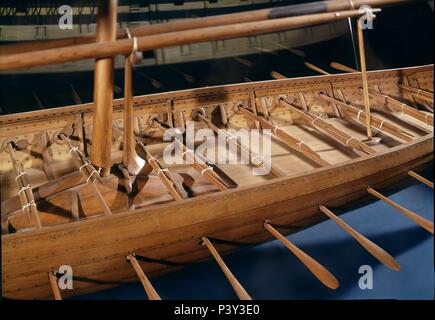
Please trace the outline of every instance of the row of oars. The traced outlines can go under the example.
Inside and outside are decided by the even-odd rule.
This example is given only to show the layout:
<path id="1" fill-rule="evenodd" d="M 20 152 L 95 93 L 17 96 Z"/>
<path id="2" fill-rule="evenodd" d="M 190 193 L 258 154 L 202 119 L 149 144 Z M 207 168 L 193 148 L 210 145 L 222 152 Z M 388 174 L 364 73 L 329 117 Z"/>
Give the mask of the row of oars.
<path id="1" fill-rule="evenodd" d="M 331 289 L 336 289 L 340 286 L 337 278 L 321 264 L 289 240 L 274 227 L 271 221 L 267 220 L 263 224 L 264 229 L 268 231 L 272 236 L 278 240 L 296 256 L 322 284 Z M 362 247 L 383 264 L 389 268 L 396 271 L 400 271 L 400 264 L 386 251 L 353 228 L 324 205 L 320 205 L 319 210 L 332 220 L 359 243 Z M 251 297 L 227 266 L 210 239 L 205 235 L 201 240 L 202 245 L 205 246 L 216 261 L 240 300 L 251 300 Z M 401 206 L 384 196 L 369 186 L 366 191 L 395 208 L 426 230 L 433 234 L 433 222 L 432 222 Z M 161 298 L 145 274 L 133 252 L 126 257 L 127 261 L 131 263 L 139 278 L 149 299 L 152 300 L 160 300 Z M 60 300 L 60 293 L 57 287 L 55 275 L 50 271 L 49 276 L 55 298 Z"/>
<path id="2" fill-rule="evenodd" d="M 321 264 L 289 240 L 274 227 L 271 221 L 267 220 L 262 225 L 272 236 L 278 240 L 298 258 L 322 284 L 331 289 L 336 289 L 340 286 L 337 278 Z M 320 205 L 319 210 L 336 223 L 374 257 L 387 267 L 396 271 L 400 271 L 400 264 L 386 251 L 353 228 L 324 205 Z M 205 235 L 201 242 L 209 251 L 220 267 L 239 299 L 244 300 L 251 300 L 251 297 L 234 275 L 228 267 L 212 243 L 213 241 Z M 419 225 L 428 231 L 433 234 L 433 223 L 428 220 L 401 206 L 382 195 L 371 187 L 366 190 L 379 199 L 396 208 Z M 160 300 L 161 298 L 148 279 L 139 264 L 134 254 L 129 254 L 126 259 L 132 264 L 144 288 L 147 295 L 150 300 Z"/>

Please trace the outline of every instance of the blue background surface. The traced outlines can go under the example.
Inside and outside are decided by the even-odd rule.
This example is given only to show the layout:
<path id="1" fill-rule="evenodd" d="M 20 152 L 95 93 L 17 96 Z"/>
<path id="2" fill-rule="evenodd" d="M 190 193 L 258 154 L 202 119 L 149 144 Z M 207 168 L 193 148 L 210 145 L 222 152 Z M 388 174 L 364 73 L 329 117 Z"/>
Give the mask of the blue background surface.
<path id="1" fill-rule="evenodd" d="M 235 252 L 223 257 L 232 272 L 254 299 L 434 299 L 434 263 L 433 236 L 406 217 L 400 212 L 381 201 L 374 201 L 348 211 L 340 216 L 350 225 L 394 256 L 401 265 L 401 271 L 397 272 L 387 268 L 365 251 L 359 244 L 332 221 L 328 220 L 286 237 L 322 264 L 338 278 L 340 286 L 336 291 L 326 288 L 303 266 L 295 256 L 278 241 L 272 241 Z M 211 260 L 205 262 L 193 264 L 179 271 L 151 279 L 154 286 L 163 299 L 233 299 L 237 298 L 227 280 L 215 261 Z M 410 178 L 408 182 L 388 197 L 411 210 L 433 221 L 434 217 L 433 198 L 433 189 Z M 73 299 L 147 299 L 140 282 L 124 285 L 97 293 L 77 297 Z M 373 290 L 361 290 L 358 285 L 358 281 L 361 276 L 358 272 L 360 265 L 370 265 L 373 269 Z M 433 182 L 433 168 L 431 166 L 420 173 Z M 342 212 L 334 210 L 337 214 Z"/>

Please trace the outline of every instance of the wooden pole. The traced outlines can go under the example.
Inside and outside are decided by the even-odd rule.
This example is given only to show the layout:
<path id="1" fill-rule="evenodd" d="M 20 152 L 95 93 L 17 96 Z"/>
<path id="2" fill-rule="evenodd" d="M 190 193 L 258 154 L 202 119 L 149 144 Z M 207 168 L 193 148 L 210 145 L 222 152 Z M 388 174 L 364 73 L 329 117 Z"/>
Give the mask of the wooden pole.
<path id="1" fill-rule="evenodd" d="M 131 34 L 136 37 L 171 32 L 211 27 L 246 22 L 261 21 L 263 20 L 318 13 L 346 10 L 350 10 L 354 8 L 358 8 L 363 5 L 368 5 L 374 7 L 403 4 L 427 0 L 355 0 L 351 1 L 347 0 L 328 0 L 277 7 L 268 9 L 263 9 L 237 13 L 182 20 L 137 27 L 130 29 Z M 4 45 L 0 47 L 0 55 L 19 53 L 37 50 L 43 50 L 81 44 L 94 43 L 96 38 L 94 34 L 88 34 L 77 37 L 64 38 L 58 39 L 27 42 L 9 45 Z M 126 30 L 119 30 L 116 38 L 121 39 L 127 38 Z"/>
<path id="2" fill-rule="evenodd" d="M 339 21 L 352 17 L 357 17 L 361 15 L 360 10 L 338 11 L 337 12 L 323 13 L 254 22 L 239 23 L 223 26 L 219 26 L 175 32 L 171 32 L 153 35 L 137 37 L 137 47 L 138 51 L 145 51 L 179 45 L 196 43 L 200 42 L 218 40 L 238 38 L 252 35 L 269 33 L 300 28 L 308 26 Z M 108 40 L 103 43 L 94 43 L 77 45 L 66 47 L 57 48 L 7 55 L 0 55 L 0 71 L 28 68 L 38 66 L 68 62 L 96 58 L 105 58 L 117 55 L 126 55 L 131 52 L 133 45 L 133 39 L 124 39 L 120 40 Z"/>
<path id="3" fill-rule="evenodd" d="M 62 298 L 58 285 L 58 281 L 53 271 L 50 271 L 48 274 L 49 279 L 50 283 L 53 293 L 55 300 L 62 300 Z"/>
<path id="4" fill-rule="evenodd" d="M 93 126 L 93 133 L 91 155 L 91 160 L 94 165 L 102 168 L 102 176 L 106 176 L 110 174 L 111 160 L 112 132 L 112 115 L 113 95 L 114 57 L 98 57 L 95 62 L 94 83 L 94 103 Z M 111 0 L 109 1 L 99 1 L 97 23 L 96 37 L 97 45 L 104 42 L 116 40 L 117 2 L 117 0 Z"/>
<path id="5" fill-rule="evenodd" d="M 253 300 L 250 296 L 228 268 L 225 263 L 222 259 L 217 251 L 207 237 L 204 236 L 202 239 L 203 243 L 208 249 L 224 273 L 230 283 L 240 300 Z"/>
<path id="6" fill-rule="evenodd" d="M 372 188 L 368 187 L 367 190 L 370 194 L 383 201 L 402 212 L 403 214 L 412 220 L 423 228 L 429 232 L 433 234 L 434 232 L 434 223 L 425 218 L 403 207 L 391 200 L 386 197 Z"/>
<path id="7" fill-rule="evenodd" d="M 363 17 L 358 18 L 358 27 L 357 25 L 358 33 L 357 31 L 358 37 L 358 42 L 360 58 L 361 72 L 363 88 L 363 98 L 365 111 L 366 115 L 367 133 L 367 138 L 372 139 L 371 117 L 370 108 L 370 103 L 368 89 L 367 73 L 366 68 L 365 52 L 363 34 Z"/>
<path id="8" fill-rule="evenodd" d="M 154 288 L 149 280 L 144 273 L 137 260 L 134 255 L 135 254 L 131 254 L 126 257 L 129 262 L 131 263 L 137 274 L 144 288 L 149 300 L 161 300 L 161 298 Z"/>
<path id="9" fill-rule="evenodd" d="M 144 165 L 145 161 L 139 157 L 136 151 L 136 141 L 134 133 L 134 125 L 133 96 L 132 73 L 132 60 L 135 54 L 134 52 L 125 58 L 124 97 L 124 103 L 123 126 L 124 126 L 123 133 L 123 159 L 122 157 L 123 164 L 131 175 L 137 175 Z"/>
<path id="10" fill-rule="evenodd" d="M 386 266 L 391 269 L 396 271 L 400 271 L 400 265 L 393 257 L 380 247 L 362 235 L 352 228 L 350 226 L 324 206 L 320 204 L 319 208 L 322 212 L 335 222 L 344 230 L 348 233 L 363 247 L 371 254 Z"/>
<path id="11" fill-rule="evenodd" d="M 409 175 L 419 181 L 423 183 L 432 188 L 434 188 L 434 183 L 425 178 L 418 174 L 413 171 L 409 171 L 408 174 Z"/>
<path id="12" fill-rule="evenodd" d="M 274 228 L 270 225 L 269 221 L 264 223 L 264 228 L 285 245 L 313 274 L 318 279 L 326 286 L 332 289 L 336 289 L 339 287 L 339 283 L 335 276 L 330 273 L 326 268 L 319 263 L 296 246 Z"/>

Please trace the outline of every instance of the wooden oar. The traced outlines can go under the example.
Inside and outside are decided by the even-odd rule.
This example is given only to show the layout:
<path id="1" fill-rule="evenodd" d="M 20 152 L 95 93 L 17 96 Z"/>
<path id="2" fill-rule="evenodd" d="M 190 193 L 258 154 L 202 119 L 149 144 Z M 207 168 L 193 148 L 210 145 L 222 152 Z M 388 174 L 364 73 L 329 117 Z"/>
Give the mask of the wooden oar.
<path id="1" fill-rule="evenodd" d="M 202 239 L 203 243 L 208 249 L 218 264 L 233 288 L 240 300 L 253 300 L 250 296 L 228 268 L 225 263 L 222 259 L 217 251 L 209 240 L 205 235 Z"/>
<path id="2" fill-rule="evenodd" d="M 328 75 L 331 74 L 322 69 L 308 62 L 304 62 L 305 66 L 314 71 L 324 75 Z"/>
<path id="3" fill-rule="evenodd" d="M 348 233 L 362 246 L 371 254 L 375 257 L 386 266 L 393 270 L 398 271 L 400 270 L 400 265 L 393 257 L 380 247 L 359 233 L 338 217 L 327 208 L 320 204 L 319 209 L 330 218 L 335 221 L 338 225 Z"/>
<path id="4" fill-rule="evenodd" d="M 333 68 L 342 71 L 351 73 L 358 72 L 358 70 L 356 70 L 340 63 L 336 62 L 331 62 L 330 65 Z"/>
<path id="5" fill-rule="evenodd" d="M 434 223 L 425 218 L 417 214 L 412 211 L 401 206 L 395 202 L 389 199 L 383 195 L 372 188 L 368 186 L 367 190 L 368 192 L 377 198 L 383 201 L 402 212 L 403 214 L 425 229 L 429 232 L 433 234 L 434 232 Z"/>
<path id="6" fill-rule="evenodd" d="M 50 283 L 53 293 L 55 300 L 62 300 L 62 298 L 58 285 L 58 280 L 53 271 L 50 271 L 48 274 L 49 279 Z"/>
<path id="7" fill-rule="evenodd" d="M 319 263 L 296 246 L 269 224 L 271 223 L 267 221 L 264 224 L 264 228 L 272 234 L 273 236 L 284 244 L 315 276 L 318 279 L 326 286 L 332 289 L 336 289 L 339 287 L 339 283 L 335 276 L 330 273 L 326 268 Z"/>
<path id="8" fill-rule="evenodd" d="M 409 171 L 408 174 L 409 175 L 419 181 L 423 183 L 432 188 L 434 188 L 434 183 L 425 178 L 420 175 L 419 175 L 413 171 Z"/>
<path id="9" fill-rule="evenodd" d="M 271 71 L 270 75 L 275 79 L 285 79 L 288 78 L 278 72 L 274 71 Z"/>
<path id="10" fill-rule="evenodd" d="M 144 288 L 149 300 L 161 300 L 161 298 L 154 288 L 149 280 L 144 273 L 137 260 L 134 255 L 135 254 L 131 254 L 126 257 L 126 258 L 132 265 L 136 272 Z"/>

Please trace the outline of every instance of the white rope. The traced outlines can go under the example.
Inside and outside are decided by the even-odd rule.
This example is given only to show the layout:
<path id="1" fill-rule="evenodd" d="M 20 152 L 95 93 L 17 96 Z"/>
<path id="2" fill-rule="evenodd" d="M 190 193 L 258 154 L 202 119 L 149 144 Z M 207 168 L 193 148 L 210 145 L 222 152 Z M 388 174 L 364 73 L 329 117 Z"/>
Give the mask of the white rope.
<path id="1" fill-rule="evenodd" d="M 418 97 L 420 93 L 421 90 L 419 89 L 417 89 L 417 96 L 415 97 Z"/>
<path id="2" fill-rule="evenodd" d="M 406 105 L 407 104 L 403 103 L 401 105 L 401 111 L 403 114 L 404 112 L 405 114 L 404 109 Z"/>
<path id="3" fill-rule="evenodd" d="M 69 154 L 74 151 L 78 153 L 79 155 L 84 156 L 84 154 L 80 151 L 79 147 L 75 146 L 72 146 L 69 151 Z"/>
<path id="4" fill-rule="evenodd" d="M 213 171 L 213 167 L 209 166 L 206 168 L 205 168 L 201 171 L 201 175 L 202 175 L 206 172 L 210 170 Z"/>
<path id="5" fill-rule="evenodd" d="M 133 44 L 132 49 L 130 53 L 130 59 L 133 60 L 134 58 L 134 56 L 138 49 L 137 37 L 132 37 L 129 29 L 127 28 L 125 29 L 127 34 L 128 39 L 133 39 Z"/>
<path id="6" fill-rule="evenodd" d="M 156 174 L 158 175 L 163 172 L 169 172 L 168 168 L 162 168 L 158 170 Z"/>
<path id="7" fill-rule="evenodd" d="M 81 170 L 85 167 L 91 163 L 87 160 L 86 159 L 83 165 L 79 167 L 79 171 L 81 172 Z"/>
<path id="8" fill-rule="evenodd" d="M 252 164 L 254 162 L 262 163 L 264 159 L 264 156 L 260 154 L 256 154 L 258 155 L 255 155 L 255 157 L 252 157 L 251 160 Z"/>
<path id="9" fill-rule="evenodd" d="M 363 111 L 359 110 L 358 112 L 357 119 L 358 122 L 361 122 L 359 118 L 361 114 Z"/>
<path id="10" fill-rule="evenodd" d="M 428 119 L 429 114 L 426 113 L 425 116 L 425 120 L 426 126 L 429 126 Z"/>
<path id="11" fill-rule="evenodd" d="M 227 143 L 231 140 L 232 140 L 236 139 L 237 141 L 237 137 L 233 135 L 229 135 L 231 136 L 227 137 L 226 141 Z"/>
<path id="12" fill-rule="evenodd" d="M 355 8 L 354 4 L 352 0 L 348 0 L 349 4 L 350 4 L 351 10 L 355 10 Z"/>
<path id="13" fill-rule="evenodd" d="M 24 171 L 20 173 L 15 177 L 15 181 L 17 181 L 21 176 L 26 175 L 28 174 Z"/>
<path id="14" fill-rule="evenodd" d="M 94 169 L 89 176 L 86 181 L 86 183 L 89 183 L 90 180 L 93 175 L 96 174 L 99 176 L 101 171 L 101 168 L 98 169 L 98 171 Z"/>
<path id="15" fill-rule="evenodd" d="M 301 145 L 305 143 L 301 140 L 297 143 L 297 145 L 300 149 L 301 147 Z"/>
<path id="16" fill-rule="evenodd" d="M 27 207 L 31 207 L 32 206 L 36 207 L 36 204 L 34 200 L 31 201 L 25 205 L 23 206 L 22 207 L 23 212 Z"/>
<path id="17" fill-rule="evenodd" d="M 321 119 L 319 120 L 323 119 L 319 116 L 317 114 L 316 117 L 311 121 L 311 125 L 315 126 L 313 125 L 315 125 L 315 121 Z"/>
<path id="18" fill-rule="evenodd" d="M 351 140 L 356 138 L 352 137 L 351 137 L 347 139 L 345 143 L 347 146 Z"/>
<path id="19" fill-rule="evenodd" d="M 278 126 L 274 126 L 273 133 L 275 135 L 277 135 L 277 131 L 278 129 L 281 130 Z"/>
<path id="20" fill-rule="evenodd" d="M 380 125 L 379 130 L 383 130 L 382 129 L 384 123 L 384 120 L 382 120 Z"/>
<path id="21" fill-rule="evenodd" d="M 192 153 L 190 154 L 194 155 L 194 152 L 191 150 L 188 149 L 182 153 L 181 157 L 184 158 L 185 155 L 189 153 Z"/>
<path id="22" fill-rule="evenodd" d="M 19 189 L 18 194 L 20 197 L 20 194 L 26 190 L 31 189 L 30 185 L 28 185 Z"/>

